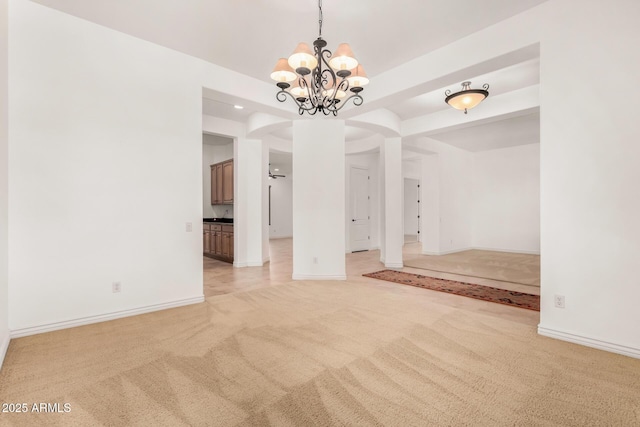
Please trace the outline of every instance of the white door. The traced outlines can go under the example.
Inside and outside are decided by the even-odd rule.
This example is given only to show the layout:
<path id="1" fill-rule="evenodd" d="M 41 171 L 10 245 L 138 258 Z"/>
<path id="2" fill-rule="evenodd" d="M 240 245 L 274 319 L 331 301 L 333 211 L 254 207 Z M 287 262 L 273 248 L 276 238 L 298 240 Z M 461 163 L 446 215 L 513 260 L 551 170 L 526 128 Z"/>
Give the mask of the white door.
<path id="1" fill-rule="evenodd" d="M 419 181 L 415 179 L 405 178 L 404 181 L 404 228 L 405 242 L 420 241 L 420 188 Z"/>
<path id="2" fill-rule="evenodd" d="M 359 251 L 369 250 L 370 246 L 369 186 L 369 169 L 352 166 L 350 170 L 350 246 L 352 252 Z"/>

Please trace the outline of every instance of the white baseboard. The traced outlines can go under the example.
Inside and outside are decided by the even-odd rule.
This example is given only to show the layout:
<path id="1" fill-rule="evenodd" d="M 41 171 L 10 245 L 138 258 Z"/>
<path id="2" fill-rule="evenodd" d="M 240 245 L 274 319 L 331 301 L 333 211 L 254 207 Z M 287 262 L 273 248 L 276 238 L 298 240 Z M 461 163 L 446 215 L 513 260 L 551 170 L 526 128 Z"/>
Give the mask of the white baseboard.
<path id="1" fill-rule="evenodd" d="M 523 254 L 540 255 L 540 251 L 529 251 L 523 250 L 507 249 L 503 249 L 484 247 L 473 247 L 473 249 L 500 252 L 519 253 Z"/>
<path id="2" fill-rule="evenodd" d="M 627 356 L 640 359 L 640 349 L 621 345 L 600 340 L 582 336 L 558 330 L 543 327 L 538 324 L 538 334 L 548 337 L 577 344 L 602 350 Z"/>
<path id="3" fill-rule="evenodd" d="M 6 330 L 2 341 L 0 344 L 0 368 L 2 367 L 6 353 L 8 349 L 11 337 L 10 336 L 10 331 Z"/>
<path id="4" fill-rule="evenodd" d="M 397 263 L 385 263 L 385 268 L 391 268 L 395 269 L 398 268 L 403 268 L 403 263 L 401 262 Z"/>
<path id="5" fill-rule="evenodd" d="M 263 266 L 264 263 L 261 261 L 254 261 L 238 262 L 234 261 L 233 266 L 234 267 L 238 268 L 249 267 L 259 267 Z"/>
<path id="6" fill-rule="evenodd" d="M 299 274 L 295 274 L 295 272 L 292 276 L 293 281 L 294 280 L 346 280 L 346 275 L 317 275 Z"/>
<path id="7" fill-rule="evenodd" d="M 119 311 L 98 315 L 47 324 L 31 327 L 17 329 L 9 331 L 11 338 L 15 338 L 27 336 L 75 327 L 133 316 L 141 314 L 189 305 L 204 302 L 204 294 L 202 296 L 172 301 L 170 302 L 145 306 L 137 308 Z"/>

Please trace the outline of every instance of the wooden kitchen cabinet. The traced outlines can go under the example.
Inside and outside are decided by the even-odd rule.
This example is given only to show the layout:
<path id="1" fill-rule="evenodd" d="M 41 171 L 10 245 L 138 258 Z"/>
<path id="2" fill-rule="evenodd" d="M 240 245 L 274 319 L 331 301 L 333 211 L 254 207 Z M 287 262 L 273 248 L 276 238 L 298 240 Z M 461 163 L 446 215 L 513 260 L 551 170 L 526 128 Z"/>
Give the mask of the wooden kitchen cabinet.
<path id="1" fill-rule="evenodd" d="M 204 224 L 203 225 L 203 250 L 204 254 L 208 254 L 211 253 L 211 236 L 210 225 L 206 223 Z"/>
<path id="2" fill-rule="evenodd" d="M 220 224 L 204 223 L 203 228 L 203 240 L 204 255 L 213 258 L 232 263 L 234 256 L 234 229 L 232 224 Z"/>
<path id="3" fill-rule="evenodd" d="M 211 178 L 211 204 L 233 204 L 234 200 L 233 191 L 233 159 L 222 162 L 210 166 Z"/>
<path id="4" fill-rule="evenodd" d="M 225 204 L 232 204 L 234 201 L 234 189 L 233 182 L 234 184 L 233 175 L 234 177 L 233 169 L 234 167 L 233 160 L 222 163 L 222 184 L 223 188 L 222 193 L 222 202 Z"/>
<path id="5" fill-rule="evenodd" d="M 233 248 L 234 244 L 233 235 L 233 226 L 225 225 L 222 228 L 222 256 L 228 258 L 233 259 Z"/>

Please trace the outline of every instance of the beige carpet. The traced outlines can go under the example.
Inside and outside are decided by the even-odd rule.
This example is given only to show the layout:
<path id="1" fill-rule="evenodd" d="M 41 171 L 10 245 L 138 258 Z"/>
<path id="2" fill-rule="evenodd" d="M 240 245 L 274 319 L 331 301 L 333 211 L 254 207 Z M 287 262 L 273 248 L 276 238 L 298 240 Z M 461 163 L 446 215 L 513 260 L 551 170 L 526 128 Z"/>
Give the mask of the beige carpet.
<path id="1" fill-rule="evenodd" d="M 219 426 L 306 426 L 353 425 L 420 426 L 439 425 L 507 426 L 520 425 L 627 426 L 640 425 L 640 361 L 538 336 L 535 329 L 537 313 L 466 298 L 363 278 L 356 282 L 299 282 L 215 297 L 202 304 L 15 340 L 11 344 L 0 377 L 0 393 L 3 402 L 50 402 L 71 403 L 70 414 L 0 414 L 1 425 Z M 497 314 L 481 313 L 489 305 Z M 465 305 L 466 309 L 456 308 L 448 302 Z"/>
<path id="2" fill-rule="evenodd" d="M 489 279 L 538 287 L 540 286 L 540 256 L 536 255 L 482 250 L 469 250 L 445 255 L 421 255 L 409 257 L 403 261 L 404 266 L 428 270 Z"/>

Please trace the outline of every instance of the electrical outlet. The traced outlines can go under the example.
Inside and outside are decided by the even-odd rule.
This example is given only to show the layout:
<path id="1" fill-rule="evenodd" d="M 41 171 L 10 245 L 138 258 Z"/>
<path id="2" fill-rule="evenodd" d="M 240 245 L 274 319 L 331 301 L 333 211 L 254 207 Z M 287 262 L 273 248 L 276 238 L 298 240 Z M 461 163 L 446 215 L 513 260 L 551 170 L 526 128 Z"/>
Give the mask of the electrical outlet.
<path id="1" fill-rule="evenodd" d="M 565 308 L 565 296 L 556 294 L 555 296 L 554 294 L 554 303 L 555 307 L 560 308 Z"/>
<path id="2" fill-rule="evenodd" d="M 313 257 L 313 262 L 314 264 L 318 264 L 318 259 L 317 257 Z"/>
<path id="3" fill-rule="evenodd" d="M 121 282 L 113 282 L 112 285 L 112 291 L 113 293 L 117 293 L 121 292 Z"/>
<path id="4" fill-rule="evenodd" d="M 192 232 L 192 223 L 190 222 L 186 222 L 186 232 Z"/>

